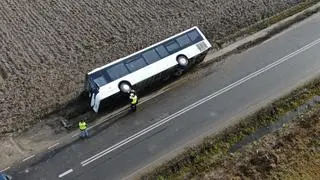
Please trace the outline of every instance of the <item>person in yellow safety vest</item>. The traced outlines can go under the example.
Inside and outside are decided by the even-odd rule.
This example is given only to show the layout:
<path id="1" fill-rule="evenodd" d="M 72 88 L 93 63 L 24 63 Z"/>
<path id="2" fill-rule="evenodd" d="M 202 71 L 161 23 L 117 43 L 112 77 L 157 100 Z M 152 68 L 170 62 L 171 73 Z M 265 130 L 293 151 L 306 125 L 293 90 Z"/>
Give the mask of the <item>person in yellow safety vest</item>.
<path id="1" fill-rule="evenodd" d="M 80 136 L 80 137 L 84 138 L 82 137 L 88 137 L 89 136 L 88 133 L 87 129 L 87 125 L 85 121 L 86 120 L 82 120 L 79 122 Z"/>
<path id="2" fill-rule="evenodd" d="M 131 111 L 134 112 L 136 111 L 136 106 L 138 102 L 138 98 L 136 94 L 133 92 L 131 92 L 129 97 L 131 101 L 131 105 L 130 108 L 131 106 Z"/>

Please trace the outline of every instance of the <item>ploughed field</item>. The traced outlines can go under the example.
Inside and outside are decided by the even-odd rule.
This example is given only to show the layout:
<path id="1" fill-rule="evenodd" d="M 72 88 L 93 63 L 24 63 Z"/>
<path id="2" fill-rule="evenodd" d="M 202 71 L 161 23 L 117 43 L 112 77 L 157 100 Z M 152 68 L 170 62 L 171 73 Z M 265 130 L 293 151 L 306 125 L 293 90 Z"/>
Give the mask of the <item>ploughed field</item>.
<path id="1" fill-rule="evenodd" d="M 211 42 L 231 34 L 260 20 L 297 4 L 302 0 L 165 0 L 79 0 L 0 0 L 0 118 L 0 135 L 20 131 L 35 123 L 39 122 L 42 116 L 58 108 L 62 108 L 65 104 L 79 95 L 83 89 L 84 77 L 87 72 L 106 63 L 136 51 L 181 31 L 196 25 L 201 29 Z"/>

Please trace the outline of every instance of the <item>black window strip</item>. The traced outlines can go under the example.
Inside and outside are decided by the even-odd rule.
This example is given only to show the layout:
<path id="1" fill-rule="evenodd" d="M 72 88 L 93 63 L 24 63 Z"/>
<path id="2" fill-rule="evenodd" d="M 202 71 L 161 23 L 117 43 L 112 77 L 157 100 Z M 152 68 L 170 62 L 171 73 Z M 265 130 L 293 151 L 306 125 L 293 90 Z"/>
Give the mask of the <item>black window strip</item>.
<path id="1" fill-rule="evenodd" d="M 127 68 L 130 73 L 132 73 L 136 71 L 149 65 L 146 61 L 144 57 L 142 56 L 142 52 L 141 54 L 137 55 L 130 59 L 131 58 L 126 59 L 124 63 L 125 67 Z M 133 71 L 130 70 L 127 65 L 134 61 L 140 60 L 141 58 L 146 65 L 140 68 Z"/>
<path id="2" fill-rule="evenodd" d="M 126 73 L 126 74 L 119 77 L 117 79 L 122 78 L 122 77 L 127 75 L 131 73 L 130 72 L 129 70 L 125 65 L 123 61 L 119 62 L 115 64 L 113 64 L 113 65 L 103 69 L 110 78 L 111 80 L 112 81 L 117 80 L 115 79 L 112 80 L 112 79 L 109 74 L 108 69 L 113 68 L 115 66 L 122 64 L 124 66 L 128 73 Z"/>
<path id="3" fill-rule="evenodd" d="M 162 57 L 156 48 L 154 48 L 155 51 L 162 60 L 164 58 L 168 56 L 163 57 L 163 58 Z"/>
<path id="4" fill-rule="evenodd" d="M 163 44 L 166 44 L 164 46 L 168 53 L 169 53 L 166 57 L 171 55 L 181 50 L 181 48 L 178 42 L 174 39 L 171 40 L 167 42 Z M 168 50 L 167 45 L 170 44 L 170 45 L 173 44 L 174 44 L 174 43 L 178 45 L 178 48 L 175 50 L 171 52 Z M 175 42 L 173 43 L 169 42 L 171 41 Z"/>

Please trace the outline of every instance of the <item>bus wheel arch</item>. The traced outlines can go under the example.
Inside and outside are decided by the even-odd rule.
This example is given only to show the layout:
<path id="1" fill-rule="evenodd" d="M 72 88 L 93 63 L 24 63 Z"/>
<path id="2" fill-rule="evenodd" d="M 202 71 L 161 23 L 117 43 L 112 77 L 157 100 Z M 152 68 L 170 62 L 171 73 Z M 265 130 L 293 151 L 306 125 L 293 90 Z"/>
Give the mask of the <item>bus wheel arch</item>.
<path id="1" fill-rule="evenodd" d="M 129 93 L 132 89 L 132 86 L 130 82 L 128 81 L 121 81 L 118 86 L 121 92 L 125 93 Z"/>
<path id="2" fill-rule="evenodd" d="M 180 67 L 184 68 L 188 67 L 189 63 L 190 65 L 190 60 L 185 55 L 181 54 L 182 55 L 178 55 L 176 59 Z"/>

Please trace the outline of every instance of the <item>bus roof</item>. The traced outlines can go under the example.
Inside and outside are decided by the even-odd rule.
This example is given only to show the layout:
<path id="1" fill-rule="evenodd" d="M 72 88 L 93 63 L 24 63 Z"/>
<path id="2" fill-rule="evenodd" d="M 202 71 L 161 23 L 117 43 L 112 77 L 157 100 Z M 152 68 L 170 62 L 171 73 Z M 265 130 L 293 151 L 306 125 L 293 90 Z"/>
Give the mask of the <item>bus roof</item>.
<path id="1" fill-rule="evenodd" d="M 126 56 L 111 62 L 107 64 L 97 68 L 89 72 L 88 75 L 112 65 L 122 61 L 123 60 L 129 58 L 146 50 L 147 49 L 154 47 L 167 41 L 171 39 L 172 38 L 174 38 L 187 32 L 195 29 L 200 32 L 201 36 L 203 36 L 203 35 L 197 26 L 195 26 L 193 27 L 188 29 L 184 31 L 167 38 L 166 39 L 154 44 L 149 46 L 134 53 L 130 54 Z"/>

